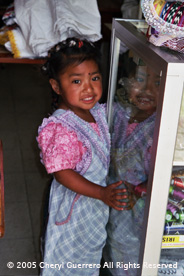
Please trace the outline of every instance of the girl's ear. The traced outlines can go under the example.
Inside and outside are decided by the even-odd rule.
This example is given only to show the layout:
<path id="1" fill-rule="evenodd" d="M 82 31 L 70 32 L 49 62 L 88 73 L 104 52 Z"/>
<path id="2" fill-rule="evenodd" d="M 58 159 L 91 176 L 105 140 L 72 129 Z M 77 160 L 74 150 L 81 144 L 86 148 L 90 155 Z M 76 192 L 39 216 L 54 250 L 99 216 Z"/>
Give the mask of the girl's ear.
<path id="1" fill-rule="evenodd" d="M 49 81 L 52 88 L 57 94 L 60 94 L 60 90 L 59 83 L 54 79 L 50 79 Z"/>

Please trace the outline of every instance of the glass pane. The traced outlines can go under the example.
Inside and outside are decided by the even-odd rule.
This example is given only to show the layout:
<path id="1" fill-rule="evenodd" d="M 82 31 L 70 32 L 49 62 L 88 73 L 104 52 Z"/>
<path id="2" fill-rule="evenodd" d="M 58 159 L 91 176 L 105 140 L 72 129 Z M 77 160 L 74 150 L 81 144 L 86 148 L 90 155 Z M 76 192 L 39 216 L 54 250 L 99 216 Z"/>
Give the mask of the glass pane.
<path id="1" fill-rule="evenodd" d="M 181 105 L 180 116 L 178 125 L 178 129 L 177 133 L 176 142 L 174 158 L 174 162 L 177 163 L 184 165 L 184 96 L 183 96 Z"/>
<path id="2" fill-rule="evenodd" d="M 154 71 L 134 52 L 121 43 L 119 53 L 114 53 L 119 55 L 119 59 L 116 86 L 112 105 L 113 109 L 111 121 L 111 136 L 112 140 L 111 159 L 109 175 L 109 184 L 121 180 L 123 181 L 122 187 L 125 187 L 128 198 L 124 200 L 124 210 L 120 211 L 113 209 L 110 212 L 110 218 L 107 227 L 108 236 L 106 245 L 104 251 L 104 266 L 107 270 L 104 275 L 131 275 L 129 276 L 140 275 L 138 269 L 140 268 L 139 261 L 139 253 L 146 196 L 147 182 L 148 178 L 152 148 L 155 120 L 160 82 L 160 73 Z"/>
<path id="3" fill-rule="evenodd" d="M 161 267 L 159 270 L 159 275 L 167 274 L 184 275 L 184 96 L 182 101 L 179 121 L 175 147 L 173 168 L 172 173 L 169 192 L 167 208 L 166 212 L 164 232 L 161 253 L 160 264 L 167 264 L 167 267 Z"/>
<path id="4" fill-rule="evenodd" d="M 130 23 L 135 26 L 138 31 L 144 34 L 146 34 L 147 33 L 148 25 L 144 20 L 130 20 Z"/>

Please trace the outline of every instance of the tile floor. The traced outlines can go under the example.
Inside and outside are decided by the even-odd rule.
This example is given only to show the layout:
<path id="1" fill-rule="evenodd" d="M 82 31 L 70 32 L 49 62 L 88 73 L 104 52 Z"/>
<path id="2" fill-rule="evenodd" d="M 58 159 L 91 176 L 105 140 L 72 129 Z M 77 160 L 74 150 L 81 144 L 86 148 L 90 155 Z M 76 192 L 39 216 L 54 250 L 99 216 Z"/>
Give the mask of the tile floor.
<path id="1" fill-rule="evenodd" d="M 37 133 L 37 129 L 41 122 L 43 117 L 45 117 L 51 109 L 51 101 L 50 88 L 47 80 L 42 75 L 40 71 L 40 66 L 36 65 L 14 64 L 0 64 L 0 138 L 3 142 L 5 190 L 5 233 L 4 237 L 0 239 L 0 275 L 4 276 L 7 275 L 39 275 L 40 249 L 40 235 L 42 227 L 43 215 L 43 204 L 50 180 L 39 160 L 39 152 L 35 138 Z M 6 266 L 8 262 L 14 262 L 14 268 L 11 269 Z M 19 261 L 21 264 L 19 268 Z"/>

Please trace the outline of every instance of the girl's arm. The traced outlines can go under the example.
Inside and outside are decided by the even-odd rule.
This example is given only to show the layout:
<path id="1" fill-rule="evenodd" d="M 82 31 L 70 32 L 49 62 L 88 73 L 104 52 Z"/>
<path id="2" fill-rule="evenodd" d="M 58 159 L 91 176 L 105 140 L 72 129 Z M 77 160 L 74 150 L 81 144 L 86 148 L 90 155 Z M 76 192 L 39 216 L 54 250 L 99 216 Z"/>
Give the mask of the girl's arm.
<path id="1" fill-rule="evenodd" d="M 97 199 L 101 200 L 106 204 L 111 207 L 117 210 L 124 210 L 123 206 L 125 206 L 128 204 L 125 202 L 121 202 L 118 200 L 126 199 L 127 197 L 126 189 L 117 189 L 118 186 L 122 184 L 122 181 L 117 182 L 110 185 L 106 187 L 103 187 L 94 183 L 89 181 L 82 176 L 76 172 L 70 169 L 65 169 L 67 170 L 61 170 L 57 172 L 53 173 L 57 181 L 69 189 L 79 194 Z"/>

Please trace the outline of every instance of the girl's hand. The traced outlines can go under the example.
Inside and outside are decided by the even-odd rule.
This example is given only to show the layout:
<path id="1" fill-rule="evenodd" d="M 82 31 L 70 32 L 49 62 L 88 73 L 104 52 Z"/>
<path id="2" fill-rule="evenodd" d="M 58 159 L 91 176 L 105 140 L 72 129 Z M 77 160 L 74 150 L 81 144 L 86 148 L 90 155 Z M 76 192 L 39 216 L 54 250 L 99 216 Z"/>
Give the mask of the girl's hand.
<path id="1" fill-rule="evenodd" d="M 136 186 L 133 185 L 125 181 L 124 182 L 124 183 L 126 187 L 128 195 L 128 204 L 127 208 L 130 209 L 132 209 L 139 198 L 144 196 L 145 195 L 146 195 L 147 186 L 147 182 L 144 182 Z"/>
<path id="2" fill-rule="evenodd" d="M 124 180 L 124 184 L 126 188 L 128 196 L 127 206 L 127 210 L 129 210 L 133 208 L 138 199 L 137 195 L 135 193 L 135 186 L 125 181 Z"/>
<path id="3" fill-rule="evenodd" d="M 117 182 L 107 186 L 108 187 L 101 187 L 101 199 L 104 203 L 113 208 L 117 210 L 126 210 L 127 208 L 127 203 L 129 202 L 126 202 L 128 198 L 128 196 L 127 189 L 118 189 L 117 187 L 121 185 L 122 183 L 122 181 L 118 181 L 120 182 Z"/>

